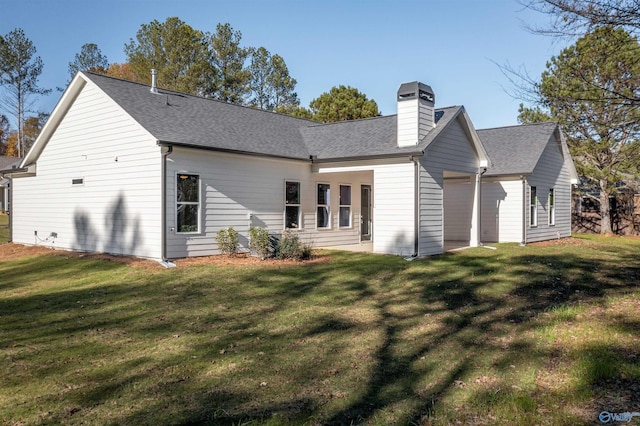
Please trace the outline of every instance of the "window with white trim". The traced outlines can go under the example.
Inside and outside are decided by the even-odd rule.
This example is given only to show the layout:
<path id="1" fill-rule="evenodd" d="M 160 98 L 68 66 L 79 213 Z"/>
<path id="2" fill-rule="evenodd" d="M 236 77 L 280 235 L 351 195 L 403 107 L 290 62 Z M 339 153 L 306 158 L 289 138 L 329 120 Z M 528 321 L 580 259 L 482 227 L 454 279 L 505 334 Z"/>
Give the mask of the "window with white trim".
<path id="1" fill-rule="evenodd" d="M 176 218 L 177 224 L 176 228 L 178 233 L 195 233 L 199 232 L 200 217 L 200 186 L 199 175 L 189 174 L 177 174 L 176 199 Z"/>
<path id="2" fill-rule="evenodd" d="M 301 213 L 300 202 L 301 198 L 300 193 L 300 182 L 290 181 L 285 181 L 285 229 L 297 229 L 301 228 L 300 224 L 301 220 Z"/>
<path id="3" fill-rule="evenodd" d="M 330 220 L 330 185 L 323 183 L 317 183 L 317 204 L 316 223 L 317 228 L 330 228 L 331 225 Z"/>
<path id="4" fill-rule="evenodd" d="M 552 188 L 549 190 L 548 203 L 548 221 L 549 225 L 555 225 L 555 190 L 556 189 Z"/>
<path id="5" fill-rule="evenodd" d="M 537 206 L 538 202 L 537 195 L 537 189 L 535 186 L 531 186 L 530 189 L 530 226 L 535 227 L 533 226 L 537 226 L 537 217 L 538 213 Z"/>
<path id="6" fill-rule="evenodd" d="M 340 197 L 339 206 L 339 227 L 351 227 L 351 185 L 340 185 L 339 190 L 340 188 L 339 199 Z"/>

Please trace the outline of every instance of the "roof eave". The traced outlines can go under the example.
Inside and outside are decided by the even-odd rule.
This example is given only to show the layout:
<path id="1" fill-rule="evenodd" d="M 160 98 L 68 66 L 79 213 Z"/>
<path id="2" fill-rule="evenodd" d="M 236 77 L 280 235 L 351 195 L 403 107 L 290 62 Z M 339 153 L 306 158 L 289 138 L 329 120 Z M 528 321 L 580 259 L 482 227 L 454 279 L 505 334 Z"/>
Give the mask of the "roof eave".
<path id="1" fill-rule="evenodd" d="M 419 157 L 424 155 L 424 151 L 406 151 L 408 152 L 385 154 L 366 155 L 356 156 L 343 157 L 323 158 L 318 158 L 312 155 L 312 161 L 314 164 L 329 163 L 343 162 L 352 161 L 357 161 L 376 160 L 383 159 L 410 158 Z"/>
<path id="2" fill-rule="evenodd" d="M 226 148 L 210 147 L 200 145 L 169 141 L 158 140 L 157 143 L 160 146 L 173 146 L 210 151 L 227 153 L 251 156 L 275 158 L 288 160 L 303 161 L 307 162 L 311 161 L 311 156 L 307 157 L 297 157 L 274 154 L 230 149 Z"/>

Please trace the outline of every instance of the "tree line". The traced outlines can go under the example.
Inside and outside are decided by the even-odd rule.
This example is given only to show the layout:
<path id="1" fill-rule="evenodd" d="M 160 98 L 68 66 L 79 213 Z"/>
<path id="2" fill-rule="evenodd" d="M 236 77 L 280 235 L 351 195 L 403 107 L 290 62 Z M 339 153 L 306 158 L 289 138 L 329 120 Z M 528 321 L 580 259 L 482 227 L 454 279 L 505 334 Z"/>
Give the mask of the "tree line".
<path id="1" fill-rule="evenodd" d="M 301 106 L 296 90 L 297 80 L 291 76 L 283 56 L 268 51 L 265 47 L 247 47 L 242 45 L 242 34 L 227 23 L 217 25 L 213 33 L 195 29 L 177 17 L 169 17 L 163 23 L 157 20 L 141 25 L 135 36 L 123 45 L 127 60 L 123 63 L 111 63 L 95 43 L 86 43 L 68 64 L 69 83 L 78 71 L 88 71 L 150 85 L 152 68 L 157 70 L 157 85 L 162 88 L 322 122 L 338 121 L 371 117 L 380 115 L 377 103 L 355 88 L 343 85 L 335 86 L 311 101 L 308 108 Z M 0 37 L 0 93 L 4 114 L 0 114 L 0 155 L 21 157 L 27 153 L 49 115 L 34 112 L 33 106 L 37 97 L 50 93 L 50 89 L 41 88 L 37 83 L 44 65 L 33 44 L 26 36 L 23 30 L 18 28 Z M 9 116 L 15 120 L 15 130 L 10 125 Z"/>
<path id="2" fill-rule="evenodd" d="M 524 73 L 507 68 L 507 74 L 513 77 L 519 97 L 531 103 L 531 108 L 520 104 L 518 120 L 524 124 L 551 121 L 560 123 L 580 176 L 579 194 L 593 199 L 599 205 L 601 233 L 612 233 L 611 200 L 622 191 L 638 192 L 640 188 L 639 174 L 640 154 L 640 45 L 637 37 L 640 30 L 640 3 L 636 0 L 528 0 L 523 5 L 551 17 L 548 25 L 529 29 L 535 33 L 575 41 L 548 61 L 539 79 L 533 79 Z"/>

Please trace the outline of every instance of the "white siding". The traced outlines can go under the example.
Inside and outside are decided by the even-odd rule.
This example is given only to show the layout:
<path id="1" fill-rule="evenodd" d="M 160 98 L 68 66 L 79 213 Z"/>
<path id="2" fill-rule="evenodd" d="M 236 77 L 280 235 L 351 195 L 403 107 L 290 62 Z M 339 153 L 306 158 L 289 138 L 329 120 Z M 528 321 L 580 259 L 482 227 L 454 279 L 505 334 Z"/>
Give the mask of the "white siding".
<path id="1" fill-rule="evenodd" d="M 508 180 L 496 181 L 485 179 L 482 183 L 481 197 L 482 201 L 481 214 L 482 218 L 481 235 L 482 242 L 522 242 L 522 222 L 523 218 L 522 213 L 522 181 L 518 180 Z"/>
<path id="2" fill-rule="evenodd" d="M 554 135 L 548 143 L 532 175 L 527 178 L 527 185 L 537 187 L 538 203 L 538 225 L 534 227 L 529 226 L 529 202 L 530 192 L 528 187 L 526 193 L 527 200 L 526 223 L 527 242 L 532 242 L 565 237 L 569 237 L 571 233 L 571 189 L 569 169 L 563 158 L 560 146 Z M 548 194 L 550 188 L 555 188 L 556 210 L 555 225 L 548 225 Z"/>
<path id="3" fill-rule="evenodd" d="M 161 257 L 161 178 L 161 154 L 155 140 L 113 102 L 92 84 L 86 84 L 51 137 L 37 161 L 37 176 L 14 179 L 13 222 L 13 240 L 20 243 L 44 245 L 75 250 L 127 254 L 157 259 Z M 72 179 L 83 179 L 83 185 L 72 185 Z M 52 233 L 57 233 L 57 238 L 50 237 Z"/>
<path id="4" fill-rule="evenodd" d="M 397 143 L 399 147 L 416 146 L 419 142 L 434 126 L 434 109 L 433 105 L 418 98 L 414 99 L 399 101 L 397 105 L 398 111 Z"/>
<path id="5" fill-rule="evenodd" d="M 413 162 L 400 164 L 376 165 L 374 171 L 374 194 L 373 227 L 374 252 L 402 255 L 412 255 L 415 250 L 415 167 Z"/>
<path id="6" fill-rule="evenodd" d="M 372 185 L 372 171 L 340 173 L 312 173 L 309 162 L 277 159 L 175 148 L 168 161 L 167 174 L 167 201 L 168 257 L 177 258 L 218 254 L 215 236 L 218 230 L 231 226 L 240 233 L 240 243 L 244 251 L 248 250 L 248 230 L 251 225 L 268 229 L 270 233 L 279 234 L 284 230 L 284 185 L 287 180 L 300 182 L 301 190 L 302 229 L 298 231 L 301 239 L 317 247 L 359 243 L 360 184 Z M 180 234 L 175 232 L 176 220 L 176 203 L 175 194 L 177 173 L 191 173 L 200 175 L 201 189 L 201 232 L 197 234 Z M 331 213 L 331 229 L 316 229 L 316 183 L 330 183 Z M 338 227 L 339 214 L 339 188 L 341 184 L 351 185 L 351 227 Z"/>
<path id="7" fill-rule="evenodd" d="M 455 120 L 426 151 L 425 155 L 420 159 L 420 188 L 419 229 L 420 242 L 419 255 L 423 256 L 441 253 L 444 251 L 444 218 L 443 214 L 444 176 L 445 171 L 475 175 L 478 171 L 479 161 L 476 151 L 459 121 Z"/>

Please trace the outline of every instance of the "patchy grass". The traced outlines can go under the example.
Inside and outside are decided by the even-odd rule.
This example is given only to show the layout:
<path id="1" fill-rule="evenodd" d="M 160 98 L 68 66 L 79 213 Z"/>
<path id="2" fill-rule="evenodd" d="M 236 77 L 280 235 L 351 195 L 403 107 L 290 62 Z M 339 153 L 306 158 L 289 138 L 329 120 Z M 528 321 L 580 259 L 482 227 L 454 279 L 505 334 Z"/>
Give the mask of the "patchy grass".
<path id="1" fill-rule="evenodd" d="M 0 423 L 13 424 L 379 424 L 594 424 L 602 410 L 613 412 L 640 411 L 640 240 L 592 236 L 540 246 L 497 245 L 497 250 L 475 249 L 409 262 L 397 257 L 333 251 L 327 261 L 300 265 L 195 266 L 168 270 L 145 270 L 95 259 L 47 254 L 0 261 Z"/>
<path id="2" fill-rule="evenodd" d="M 6 243 L 8 241 L 9 237 L 9 226 L 8 228 L 9 219 L 8 215 L 4 214 L 5 213 L 0 213 L 0 244 Z"/>

